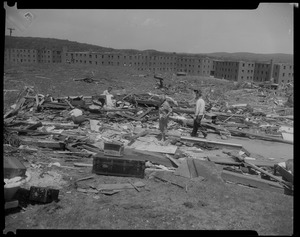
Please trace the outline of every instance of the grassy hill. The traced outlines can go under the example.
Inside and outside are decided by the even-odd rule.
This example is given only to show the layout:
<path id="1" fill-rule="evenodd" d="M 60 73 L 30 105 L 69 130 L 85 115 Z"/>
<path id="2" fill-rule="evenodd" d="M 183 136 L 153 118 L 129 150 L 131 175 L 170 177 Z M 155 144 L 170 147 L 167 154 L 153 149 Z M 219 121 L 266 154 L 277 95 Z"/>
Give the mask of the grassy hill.
<path id="1" fill-rule="evenodd" d="M 28 49 L 32 48 L 34 49 L 47 48 L 61 50 L 65 45 L 69 51 L 86 51 L 113 52 L 117 52 L 117 51 L 130 54 L 134 54 L 144 52 L 154 55 L 160 54 L 169 55 L 174 53 L 162 52 L 152 49 L 141 51 L 133 49 L 116 49 L 103 47 L 89 44 L 66 40 L 50 38 L 26 37 L 5 36 L 5 48 L 17 48 Z M 253 61 L 269 61 L 272 59 L 277 63 L 293 63 L 293 54 L 259 54 L 244 52 L 233 53 L 219 52 L 214 53 L 204 54 L 198 54 L 176 53 L 180 55 L 192 56 L 190 55 L 206 56 L 217 59 L 224 60 L 230 60 Z"/>

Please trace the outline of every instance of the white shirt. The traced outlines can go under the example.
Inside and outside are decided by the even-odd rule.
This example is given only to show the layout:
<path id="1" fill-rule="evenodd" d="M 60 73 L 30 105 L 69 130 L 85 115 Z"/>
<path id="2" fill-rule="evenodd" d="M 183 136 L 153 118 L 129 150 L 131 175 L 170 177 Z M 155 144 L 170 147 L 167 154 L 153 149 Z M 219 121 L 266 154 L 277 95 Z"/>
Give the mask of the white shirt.
<path id="1" fill-rule="evenodd" d="M 197 102 L 196 100 L 195 116 L 202 115 L 204 115 L 205 107 L 205 103 L 203 99 L 202 98 L 198 98 Z"/>

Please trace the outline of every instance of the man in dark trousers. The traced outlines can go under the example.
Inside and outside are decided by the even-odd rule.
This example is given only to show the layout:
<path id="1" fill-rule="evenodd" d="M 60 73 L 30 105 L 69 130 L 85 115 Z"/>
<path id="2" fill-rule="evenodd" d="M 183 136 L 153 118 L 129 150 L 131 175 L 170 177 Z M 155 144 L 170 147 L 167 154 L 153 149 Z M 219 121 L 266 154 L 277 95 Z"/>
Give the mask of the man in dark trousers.
<path id="1" fill-rule="evenodd" d="M 198 128 L 201 131 L 205 139 L 207 137 L 207 133 L 201 128 L 201 121 L 204 116 L 205 108 L 205 103 L 202 97 L 202 93 L 201 90 L 194 90 L 196 96 L 195 98 L 196 102 L 195 111 L 194 117 L 193 130 L 191 134 L 192 137 L 197 137 Z"/>

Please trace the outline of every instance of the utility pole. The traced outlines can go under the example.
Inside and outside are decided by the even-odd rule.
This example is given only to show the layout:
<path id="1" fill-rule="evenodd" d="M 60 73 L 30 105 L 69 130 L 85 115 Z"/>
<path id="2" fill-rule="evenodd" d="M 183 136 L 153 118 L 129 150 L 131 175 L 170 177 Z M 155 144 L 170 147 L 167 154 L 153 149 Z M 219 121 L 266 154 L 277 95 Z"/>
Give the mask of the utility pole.
<path id="1" fill-rule="evenodd" d="M 13 28 L 8 28 L 10 32 L 10 37 L 11 35 L 13 30 L 16 30 Z"/>
<path id="2" fill-rule="evenodd" d="M 11 62 L 11 50 L 12 49 L 8 48 L 9 53 L 8 51 L 8 57 L 9 57 L 8 61 Z M 12 31 L 16 29 L 12 28 L 9 28 L 8 26 L 8 30 L 10 31 L 10 36 L 11 38 Z"/>

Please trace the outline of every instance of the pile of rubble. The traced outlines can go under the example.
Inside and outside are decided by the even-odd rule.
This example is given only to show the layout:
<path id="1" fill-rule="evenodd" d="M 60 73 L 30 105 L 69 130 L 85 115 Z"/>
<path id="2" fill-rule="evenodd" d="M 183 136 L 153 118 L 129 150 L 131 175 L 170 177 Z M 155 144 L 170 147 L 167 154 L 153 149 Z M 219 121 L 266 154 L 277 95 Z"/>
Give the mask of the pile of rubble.
<path id="1" fill-rule="evenodd" d="M 239 183 L 250 186 L 271 191 L 291 193 L 293 189 L 293 175 L 290 170 L 283 168 L 277 175 L 274 168 L 277 164 L 269 160 L 255 159 L 242 145 L 191 137 L 189 135 L 194 122 L 190 116 L 194 113 L 193 104 L 186 101 L 180 101 L 168 96 L 173 112 L 168 126 L 167 141 L 163 142 L 159 141 L 158 119 L 159 95 L 150 93 L 142 94 L 122 94 L 91 96 L 71 96 L 54 98 L 50 95 L 37 94 L 33 87 L 25 87 L 18 97 L 17 101 L 4 116 L 4 150 L 11 150 L 5 154 L 9 156 L 10 152 L 32 152 L 41 156 L 47 156 L 48 162 L 32 163 L 36 165 L 53 165 L 63 168 L 70 169 L 80 167 L 92 167 L 92 172 L 96 174 L 126 176 L 144 178 L 146 172 L 156 172 L 153 176 L 160 180 L 167 181 L 181 187 L 187 188 L 179 178 L 192 179 L 200 176 L 199 180 L 208 178 L 208 174 L 203 171 L 207 165 L 216 164 L 224 166 L 220 176 L 224 181 Z M 218 133 L 222 139 L 227 139 L 232 136 L 252 138 L 282 143 L 293 144 L 293 108 L 285 108 L 285 102 L 274 95 L 274 91 L 259 88 L 245 88 L 229 91 L 224 94 L 216 96 L 217 90 L 209 86 L 203 86 L 205 92 L 207 105 L 205 117 L 201 123 L 208 133 Z M 91 162 L 87 163 L 74 162 L 72 166 L 66 166 L 58 162 L 49 162 L 51 157 L 55 158 L 59 157 L 63 162 L 78 161 L 83 158 L 89 158 Z M 199 152 L 216 150 L 221 149 L 224 157 L 207 155 L 198 157 Z M 117 189 L 101 187 L 98 191 L 104 190 L 110 193 Z M 140 182 L 131 186 L 138 190 L 144 185 Z M 58 193 L 52 190 L 53 196 L 57 198 Z M 236 98 L 244 102 L 236 104 Z M 181 89 L 186 90 L 185 86 Z"/>

